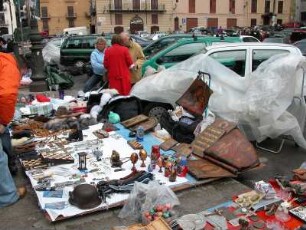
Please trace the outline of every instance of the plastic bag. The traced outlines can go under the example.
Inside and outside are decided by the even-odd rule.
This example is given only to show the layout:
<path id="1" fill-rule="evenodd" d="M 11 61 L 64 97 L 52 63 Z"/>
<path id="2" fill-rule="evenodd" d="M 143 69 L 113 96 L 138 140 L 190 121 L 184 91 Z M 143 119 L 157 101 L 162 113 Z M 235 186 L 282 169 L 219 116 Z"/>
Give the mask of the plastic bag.
<path id="1" fill-rule="evenodd" d="M 146 211 L 150 211 L 154 206 L 166 204 L 172 207 L 180 204 L 179 200 L 172 190 L 168 187 L 164 185 L 160 185 L 157 181 L 152 181 L 147 184 L 140 183 L 135 181 L 134 187 L 130 194 L 126 203 L 119 213 L 119 218 L 128 218 L 139 222 L 143 220 L 143 213 Z"/>

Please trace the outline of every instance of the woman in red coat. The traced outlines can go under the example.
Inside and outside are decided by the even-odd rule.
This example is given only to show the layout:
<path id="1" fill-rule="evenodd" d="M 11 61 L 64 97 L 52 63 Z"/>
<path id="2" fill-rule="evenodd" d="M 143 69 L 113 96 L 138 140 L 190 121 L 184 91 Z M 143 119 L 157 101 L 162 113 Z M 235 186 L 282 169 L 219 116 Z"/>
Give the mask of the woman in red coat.
<path id="1" fill-rule="evenodd" d="M 113 88 L 118 90 L 119 94 L 124 95 L 128 95 L 131 89 L 130 72 L 130 68 L 133 68 L 133 62 L 130 55 L 129 51 L 127 47 L 121 45 L 122 43 L 120 35 L 113 35 L 111 43 L 113 45 L 105 51 L 104 62 L 104 66 L 107 70 L 107 74 L 109 83 L 109 88 Z"/>

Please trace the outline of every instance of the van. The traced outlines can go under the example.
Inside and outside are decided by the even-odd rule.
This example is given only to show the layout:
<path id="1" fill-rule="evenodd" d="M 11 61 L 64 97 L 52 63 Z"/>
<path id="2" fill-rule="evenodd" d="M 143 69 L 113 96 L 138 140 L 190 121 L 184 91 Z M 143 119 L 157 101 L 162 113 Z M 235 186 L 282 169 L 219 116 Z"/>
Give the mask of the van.
<path id="1" fill-rule="evenodd" d="M 63 30 L 63 34 L 66 35 L 87 35 L 89 34 L 88 31 L 87 27 L 83 26 L 84 27 L 78 27 L 66 28 Z"/>

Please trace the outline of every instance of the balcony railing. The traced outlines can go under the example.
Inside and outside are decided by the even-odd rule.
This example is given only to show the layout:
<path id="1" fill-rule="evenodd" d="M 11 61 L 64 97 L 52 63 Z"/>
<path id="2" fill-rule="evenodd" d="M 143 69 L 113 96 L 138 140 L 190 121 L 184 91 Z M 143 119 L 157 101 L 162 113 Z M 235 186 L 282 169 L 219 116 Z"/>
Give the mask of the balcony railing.
<path id="1" fill-rule="evenodd" d="M 134 7 L 133 9 L 133 4 L 131 3 L 126 3 L 122 4 L 122 7 L 118 7 L 113 3 L 112 2 L 109 6 L 109 11 L 112 12 L 164 12 L 166 11 L 165 4 L 158 4 L 158 6 L 156 7 L 151 7 L 151 5 L 149 4 L 142 3 L 139 8 L 135 9 Z"/>
<path id="2" fill-rule="evenodd" d="M 43 14 L 43 16 L 42 14 L 40 18 L 43 19 L 50 19 L 51 17 L 51 16 L 47 14 Z"/>
<path id="3" fill-rule="evenodd" d="M 69 19 L 74 19 L 78 16 L 77 15 L 76 13 L 68 13 L 70 14 L 66 14 L 66 18 Z"/>

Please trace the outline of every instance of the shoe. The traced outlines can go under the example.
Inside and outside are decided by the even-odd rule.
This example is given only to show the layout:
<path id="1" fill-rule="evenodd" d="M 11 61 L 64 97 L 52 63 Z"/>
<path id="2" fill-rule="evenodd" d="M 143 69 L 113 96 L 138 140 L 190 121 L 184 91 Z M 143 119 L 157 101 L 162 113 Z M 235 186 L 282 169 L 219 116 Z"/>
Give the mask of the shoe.
<path id="1" fill-rule="evenodd" d="M 16 176 L 18 172 L 18 167 L 17 166 L 12 164 L 13 165 L 9 165 L 9 170 L 12 176 Z"/>
<path id="2" fill-rule="evenodd" d="M 18 196 L 19 194 L 19 199 L 23 199 L 26 195 L 27 194 L 27 190 L 25 186 L 21 186 L 23 187 L 18 187 L 17 190 Z"/>

